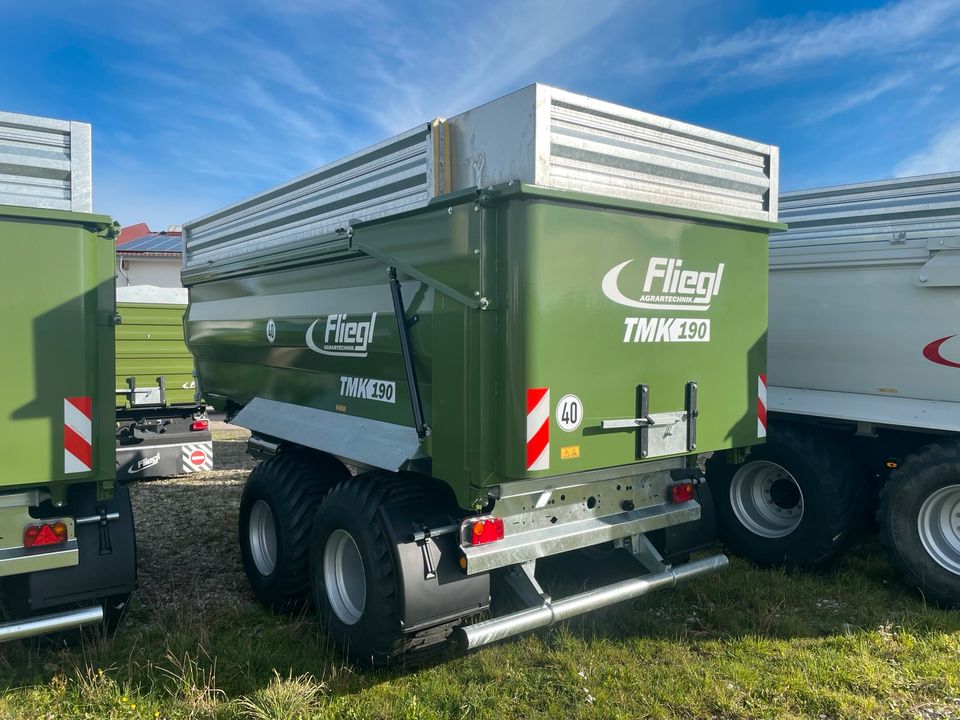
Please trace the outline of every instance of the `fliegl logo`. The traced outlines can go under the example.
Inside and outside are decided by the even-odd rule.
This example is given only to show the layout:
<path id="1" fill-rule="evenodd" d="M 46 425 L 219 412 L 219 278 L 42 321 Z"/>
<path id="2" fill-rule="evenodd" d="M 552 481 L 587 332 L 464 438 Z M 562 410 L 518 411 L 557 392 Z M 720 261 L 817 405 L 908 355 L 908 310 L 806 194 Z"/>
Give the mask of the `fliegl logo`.
<path id="1" fill-rule="evenodd" d="M 620 274 L 634 259 L 620 263 L 607 272 L 602 281 L 602 291 L 611 300 L 627 307 L 656 310 L 708 311 L 713 298 L 720 292 L 725 263 L 719 263 L 714 270 L 698 270 L 685 268 L 683 258 L 651 257 L 648 262 L 640 296 L 631 298 L 620 290 Z"/>
<path id="2" fill-rule="evenodd" d="M 377 316 L 376 311 L 368 316 L 351 316 L 347 314 L 336 314 L 327 316 L 323 328 L 322 341 L 318 344 L 316 335 L 318 325 L 324 318 L 319 318 L 311 323 L 306 332 L 305 341 L 309 349 L 320 354 L 345 357 L 367 357 L 369 346 L 373 339 Z"/>
<path id="3" fill-rule="evenodd" d="M 947 367 L 956 368 L 960 368 L 960 335 L 949 335 L 932 341 L 925 346 L 922 351 L 923 356 L 928 360 L 934 363 Z M 944 355 L 944 345 L 948 346 L 946 347 L 947 356 Z"/>

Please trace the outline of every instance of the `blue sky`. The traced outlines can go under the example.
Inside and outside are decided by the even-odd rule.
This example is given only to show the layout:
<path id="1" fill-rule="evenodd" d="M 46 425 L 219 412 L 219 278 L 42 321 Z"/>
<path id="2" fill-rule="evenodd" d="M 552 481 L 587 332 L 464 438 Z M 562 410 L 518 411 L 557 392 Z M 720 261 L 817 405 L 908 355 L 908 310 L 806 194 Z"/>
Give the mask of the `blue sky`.
<path id="1" fill-rule="evenodd" d="M 94 130 L 94 208 L 129 224 L 145 219 L 154 229 L 191 219 L 439 115 L 451 115 L 534 81 L 538 81 L 781 146 L 781 185 L 787 189 L 960 169 L 960 0 L 902 0 L 891 2 L 767 2 L 696 0 L 675 3 L 607 0 L 444 2 L 390 2 L 386 0 L 192 0 L 188 1 L 0 0 L 0 109 L 91 122 Z"/>

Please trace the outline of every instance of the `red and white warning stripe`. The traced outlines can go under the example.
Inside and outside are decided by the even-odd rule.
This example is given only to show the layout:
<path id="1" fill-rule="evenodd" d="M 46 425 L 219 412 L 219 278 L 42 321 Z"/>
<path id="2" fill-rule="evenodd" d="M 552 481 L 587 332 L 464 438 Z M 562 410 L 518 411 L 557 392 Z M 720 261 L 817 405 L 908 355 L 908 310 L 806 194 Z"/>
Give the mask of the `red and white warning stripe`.
<path id="1" fill-rule="evenodd" d="M 88 472 L 92 471 L 92 403 L 90 397 L 70 397 L 64 399 L 64 470 L 65 474 Z"/>
<path id="2" fill-rule="evenodd" d="M 531 388 L 527 390 L 526 403 L 526 470 L 531 471 L 545 470 L 549 468 L 550 458 L 549 433 L 550 407 L 549 388 Z"/>
<path id="3" fill-rule="evenodd" d="M 213 470 L 213 451 L 212 442 L 205 442 L 203 443 L 196 443 L 186 444 L 182 446 L 181 457 L 181 471 L 185 473 L 205 471 Z"/>
<path id="4" fill-rule="evenodd" d="M 766 374 L 758 375 L 757 424 L 757 437 L 764 438 L 767 434 L 767 383 Z"/>

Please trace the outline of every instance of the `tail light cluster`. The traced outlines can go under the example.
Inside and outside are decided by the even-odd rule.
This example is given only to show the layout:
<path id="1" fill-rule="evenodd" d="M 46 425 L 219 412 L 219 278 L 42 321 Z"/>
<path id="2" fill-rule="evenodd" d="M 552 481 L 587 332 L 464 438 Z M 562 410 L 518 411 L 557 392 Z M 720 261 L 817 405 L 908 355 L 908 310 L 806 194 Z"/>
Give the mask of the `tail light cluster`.
<path id="1" fill-rule="evenodd" d="M 494 542 L 504 538 L 504 524 L 501 518 L 487 516 L 464 519 L 460 524 L 460 535 L 462 544 L 475 546 Z"/>
<path id="2" fill-rule="evenodd" d="M 191 431 L 204 431 L 208 430 L 209 426 L 209 420 L 206 418 L 202 418 L 200 419 L 196 419 L 191 423 L 190 428 Z"/>
<path id="3" fill-rule="evenodd" d="M 470 535 L 469 540 L 471 545 L 480 545 L 500 540 L 504 538 L 504 524 L 502 518 L 490 517 L 474 520 L 470 527 Z"/>
<path id="4" fill-rule="evenodd" d="M 68 539 L 68 529 L 66 524 L 60 521 L 29 525 L 24 529 L 23 544 L 24 548 L 30 548 L 53 545 L 64 544 Z"/>
<path id="5" fill-rule="evenodd" d="M 692 500 L 694 496 L 694 483 L 690 481 L 673 484 L 670 488 L 670 501 L 675 504 L 681 504 Z"/>

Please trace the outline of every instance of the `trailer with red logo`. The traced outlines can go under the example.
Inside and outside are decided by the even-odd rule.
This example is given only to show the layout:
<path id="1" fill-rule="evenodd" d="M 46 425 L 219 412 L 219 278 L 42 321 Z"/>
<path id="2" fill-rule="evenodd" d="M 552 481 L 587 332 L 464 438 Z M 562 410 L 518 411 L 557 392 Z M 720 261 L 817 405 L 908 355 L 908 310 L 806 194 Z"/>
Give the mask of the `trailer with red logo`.
<path id="1" fill-rule="evenodd" d="M 714 572 L 726 563 L 724 555 L 688 556 L 714 542 L 709 495 L 695 460 L 699 452 L 751 446 L 763 440 L 758 418 L 758 380 L 765 372 L 767 234 L 777 225 L 777 148 L 536 84 L 455 117 L 436 120 L 185 225 L 184 280 L 190 291 L 185 330 L 206 399 L 252 433 L 248 448 L 263 460 L 251 474 L 240 505 L 240 554 L 257 598 L 274 609 L 297 608 L 312 600 L 325 631 L 349 656 L 376 665 L 425 657 L 454 637 L 465 648 L 475 647 Z M 560 599 L 552 598 L 536 578 L 538 560 L 566 552 L 626 553 L 636 559 L 635 576 Z M 489 607 L 492 574 L 503 574 L 527 607 L 503 616 L 478 619 Z"/>
<path id="2" fill-rule="evenodd" d="M 0 591 L 3 601 L 0 641 L 118 620 L 135 585 L 135 553 L 132 512 L 127 490 L 115 483 L 114 332 L 115 321 L 113 220 L 91 213 L 89 125 L 0 112 L 0 240 L 5 260 L 0 266 L 0 283 L 5 299 L 0 322 L 0 436 Z"/>
<path id="3" fill-rule="evenodd" d="M 929 600 L 948 606 L 960 605 L 960 172 L 785 193 L 780 198 L 781 217 L 789 223 L 789 232 L 771 235 L 770 270 L 769 387 L 763 388 L 769 428 L 765 446 L 753 450 L 745 464 L 720 453 L 710 461 L 707 474 L 715 493 L 720 531 L 729 546 L 759 563 L 824 567 L 841 554 L 875 514 L 882 542 L 894 567 Z"/>

